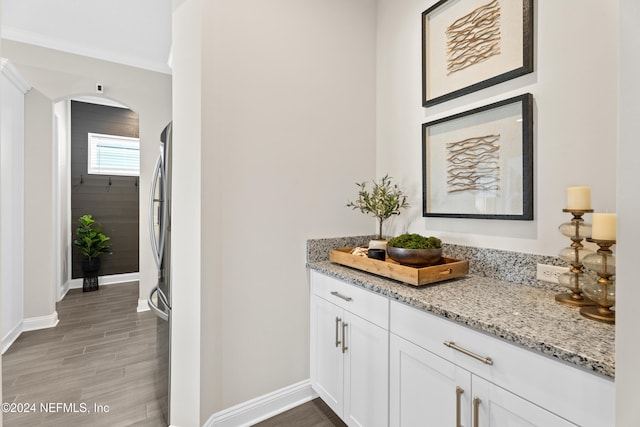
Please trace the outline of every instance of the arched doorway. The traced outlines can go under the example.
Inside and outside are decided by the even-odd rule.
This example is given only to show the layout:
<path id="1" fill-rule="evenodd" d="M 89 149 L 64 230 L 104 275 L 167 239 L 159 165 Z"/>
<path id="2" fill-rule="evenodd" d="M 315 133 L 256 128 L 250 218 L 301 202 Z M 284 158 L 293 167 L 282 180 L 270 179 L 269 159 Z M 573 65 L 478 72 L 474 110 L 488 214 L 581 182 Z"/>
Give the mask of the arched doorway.
<path id="1" fill-rule="evenodd" d="M 56 207 L 58 214 L 58 258 L 56 262 L 58 275 L 57 294 L 58 301 L 71 288 L 81 287 L 83 274 L 81 266 L 82 256 L 73 244 L 78 218 L 83 215 L 91 215 L 100 225 L 112 244 L 112 255 L 101 255 L 100 284 L 125 282 L 139 279 L 139 223 L 141 200 L 139 179 L 139 117 L 137 113 L 120 103 L 104 98 L 81 96 L 74 96 L 55 103 L 54 107 L 57 147 L 57 197 Z M 133 164 L 137 157 L 137 165 Z"/>

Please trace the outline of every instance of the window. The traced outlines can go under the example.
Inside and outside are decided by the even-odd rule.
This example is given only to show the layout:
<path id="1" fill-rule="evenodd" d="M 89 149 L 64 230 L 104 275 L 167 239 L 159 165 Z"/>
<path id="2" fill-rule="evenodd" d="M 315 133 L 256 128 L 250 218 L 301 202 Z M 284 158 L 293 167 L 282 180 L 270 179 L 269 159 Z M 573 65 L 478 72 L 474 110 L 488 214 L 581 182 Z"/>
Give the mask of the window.
<path id="1" fill-rule="evenodd" d="M 139 176 L 140 166 L 139 143 L 139 139 L 113 135 L 109 135 L 93 133 L 88 133 L 88 173 L 93 174 L 110 175 Z"/>

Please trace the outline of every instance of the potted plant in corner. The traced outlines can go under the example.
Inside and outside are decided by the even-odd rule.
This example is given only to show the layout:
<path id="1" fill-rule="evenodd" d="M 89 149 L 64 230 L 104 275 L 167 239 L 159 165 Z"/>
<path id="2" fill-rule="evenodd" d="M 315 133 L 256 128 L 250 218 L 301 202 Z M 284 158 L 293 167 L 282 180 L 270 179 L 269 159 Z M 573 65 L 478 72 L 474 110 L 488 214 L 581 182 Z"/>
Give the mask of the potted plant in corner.
<path id="1" fill-rule="evenodd" d="M 110 238 L 103 233 L 101 228 L 95 221 L 89 213 L 80 217 L 78 221 L 80 224 L 76 230 L 76 238 L 73 242 L 83 256 L 82 264 L 83 276 L 83 292 L 95 291 L 98 290 L 98 275 L 100 268 L 100 255 L 105 254 L 111 254 L 111 245 Z"/>
<path id="2" fill-rule="evenodd" d="M 407 197 L 399 187 L 391 182 L 391 177 L 387 174 L 379 182 L 373 181 L 373 187 L 371 192 L 368 191 L 365 182 L 355 184 L 359 187 L 358 198 L 355 202 L 349 202 L 346 206 L 354 209 L 358 209 L 363 213 L 368 214 L 378 219 L 378 235 L 377 240 L 381 242 L 373 245 L 379 249 L 385 249 L 386 245 L 382 232 L 384 221 L 394 215 L 400 214 L 400 210 L 409 206 L 407 202 Z M 374 241 L 371 241 L 369 247 L 371 248 Z"/>

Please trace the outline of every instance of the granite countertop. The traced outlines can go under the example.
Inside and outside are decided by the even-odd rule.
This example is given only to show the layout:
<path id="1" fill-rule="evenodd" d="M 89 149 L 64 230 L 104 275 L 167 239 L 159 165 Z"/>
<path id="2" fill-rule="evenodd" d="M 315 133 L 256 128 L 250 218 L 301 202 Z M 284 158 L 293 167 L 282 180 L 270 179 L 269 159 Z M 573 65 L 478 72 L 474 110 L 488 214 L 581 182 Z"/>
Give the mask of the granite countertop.
<path id="1" fill-rule="evenodd" d="M 615 326 L 586 319 L 579 314 L 579 309 L 557 303 L 554 298 L 557 291 L 521 284 L 502 281 L 491 278 L 471 275 L 421 287 L 415 287 L 327 261 L 308 262 L 309 268 L 428 312 L 442 316 L 456 322 L 582 368 L 611 378 L 615 377 Z"/>

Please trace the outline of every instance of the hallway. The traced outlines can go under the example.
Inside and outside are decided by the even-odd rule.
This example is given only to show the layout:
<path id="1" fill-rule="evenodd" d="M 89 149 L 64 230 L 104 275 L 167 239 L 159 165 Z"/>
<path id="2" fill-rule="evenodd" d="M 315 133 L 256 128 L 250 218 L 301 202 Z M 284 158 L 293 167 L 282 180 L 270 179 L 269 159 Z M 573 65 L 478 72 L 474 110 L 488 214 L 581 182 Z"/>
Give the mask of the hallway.
<path id="1" fill-rule="evenodd" d="M 154 386 L 154 371 L 156 363 L 156 317 L 150 312 L 137 313 L 138 282 L 101 286 L 98 292 L 83 293 L 81 289 L 72 289 L 56 307 L 60 321 L 57 327 L 23 333 L 2 357 L 3 381 L 3 403 L 15 403 L 11 409 L 21 412 L 4 413 L 4 425 L 9 427 L 41 425 L 54 426 L 163 426 L 163 422 Z"/>

